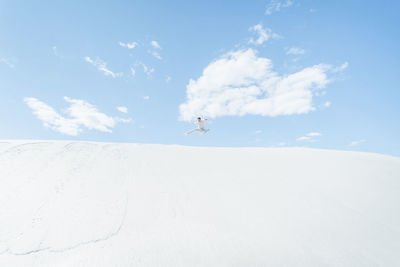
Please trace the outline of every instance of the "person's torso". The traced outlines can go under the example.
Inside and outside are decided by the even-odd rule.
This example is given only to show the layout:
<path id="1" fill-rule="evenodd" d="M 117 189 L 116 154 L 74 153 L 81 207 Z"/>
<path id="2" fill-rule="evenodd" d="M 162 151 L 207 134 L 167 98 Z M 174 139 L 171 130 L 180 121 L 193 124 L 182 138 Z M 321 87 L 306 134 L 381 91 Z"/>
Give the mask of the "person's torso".
<path id="1" fill-rule="evenodd" d="M 202 121 L 197 121 L 196 124 L 197 124 L 199 128 L 204 128 L 205 124 L 204 120 L 200 120 Z"/>

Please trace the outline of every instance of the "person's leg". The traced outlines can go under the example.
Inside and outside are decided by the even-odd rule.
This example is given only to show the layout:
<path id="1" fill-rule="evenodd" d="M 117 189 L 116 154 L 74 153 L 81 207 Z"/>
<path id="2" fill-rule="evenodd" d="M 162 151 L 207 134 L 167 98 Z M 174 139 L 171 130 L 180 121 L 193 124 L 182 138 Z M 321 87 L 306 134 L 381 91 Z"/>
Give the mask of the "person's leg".
<path id="1" fill-rule="evenodd" d="M 184 134 L 187 135 L 188 135 L 196 131 L 202 131 L 199 129 L 194 129 L 186 133 Z"/>
<path id="2" fill-rule="evenodd" d="M 200 132 L 202 135 L 208 132 L 209 130 L 210 129 L 200 128 L 200 130 L 199 128 Z"/>
<path id="3" fill-rule="evenodd" d="M 203 129 L 205 128 L 201 129 L 201 134 L 204 134 L 208 132 L 210 130 L 208 129 Z"/>

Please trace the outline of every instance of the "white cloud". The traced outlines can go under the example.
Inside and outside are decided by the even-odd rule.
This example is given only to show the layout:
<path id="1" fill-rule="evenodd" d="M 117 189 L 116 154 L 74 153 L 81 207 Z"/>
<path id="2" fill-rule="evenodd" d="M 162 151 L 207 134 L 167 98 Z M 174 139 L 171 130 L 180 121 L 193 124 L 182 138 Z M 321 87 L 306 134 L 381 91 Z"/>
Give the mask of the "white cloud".
<path id="1" fill-rule="evenodd" d="M 93 60 L 88 56 L 84 58 L 86 62 L 90 63 L 91 64 L 96 67 L 99 71 L 103 72 L 104 75 L 113 77 L 114 78 L 119 77 L 123 75 L 122 73 L 115 73 L 109 69 L 107 67 L 107 63 L 98 58 L 95 60 Z"/>
<path id="2" fill-rule="evenodd" d="M 326 101 L 324 104 L 325 107 L 330 107 L 331 106 L 331 102 L 330 101 Z"/>
<path id="3" fill-rule="evenodd" d="M 130 70 L 133 77 L 134 75 L 135 77 L 136 73 L 135 69 L 131 67 Z"/>
<path id="4" fill-rule="evenodd" d="M 145 100 L 149 100 L 151 98 L 148 96 L 143 96 L 144 101 Z"/>
<path id="5" fill-rule="evenodd" d="M 154 57 L 160 60 L 162 60 L 162 58 L 158 52 L 156 51 L 148 50 L 148 53 L 152 55 Z"/>
<path id="6" fill-rule="evenodd" d="M 149 67 L 144 64 L 145 63 L 140 62 L 139 64 L 143 67 L 143 70 L 145 74 L 146 74 L 149 79 L 154 71 L 155 71 L 154 68 Z"/>
<path id="7" fill-rule="evenodd" d="M 312 137 L 320 136 L 323 134 L 316 132 L 311 132 L 307 134 L 307 136 Z"/>
<path id="8" fill-rule="evenodd" d="M 263 27 L 260 23 L 249 28 L 249 31 L 256 33 L 258 36 L 258 38 L 256 40 L 252 38 L 250 39 L 248 43 L 251 44 L 255 45 L 257 46 L 262 44 L 267 41 L 271 38 L 273 39 L 277 39 L 281 38 L 281 36 L 275 33 L 273 33 L 271 29 L 267 28 L 263 28 Z"/>
<path id="9" fill-rule="evenodd" d="M 315 142 L 315 137 L 321 136 L 323 134 L 316 132 L 311 132 L 309 133 L 304 136 L 298 138 L 295 140 L 300 141 Z"/>
<path id="10" fill-rule="evenodd" d="M 282 8 L 286 8 L 292 6 L 294 2 L 290 0 L 285 1 L 287 2 L 283 2 L 276 0 L 271 0 L 267 6 L 266 11 L 265 10 L 266 15 L 270 15 L 274 12 L 279 12 Z"/>
<path id="11" fill-rule="evenodd" d="M 123 106 L 118 106 L 117 108 L 120 112 L 124 113 L 128 113 L 128 111 L 127 107 Z"/>
<path id="12" fill-rule="evenodd" d="M 119 45 L 122 47 L 126 47 L 125 48 L 131 49 L 135 48 L 138 44 L 137 42 L 126 43 L 120 42 L 119 41 Z"/>
<path id="13" fill-rule="evenodd" d="M 305 53 L 305 50 L 301 48 L 295 47 L 291 47 L 289 50 L 288 48 L 286 54 L 289 55 L 301 55 Z"/>
<path id="14" fill-rule="evenodd" d="M 151 40 L 151 46 L 156 49 L 161 49 L 161 47 L 158 42 L 153 40 L 152 42 Z"/>
<path id="15" fill-rule="evenodd" d="M 325 91 L 321 91 L 319 92 L 315 92 L 315 96 L 324 96 L 328 93 Z"/>
<path id="16" fill-rule="evenodd" d="M 60 57 L 58 53 L 57 48 L 58 47 L 54 46 L 52 48 L 53 53 L 56 57 Z"/>
<path id="17" fill-rule="evenodd" d="M 348 62 L 344 62 L 342 65 L 337 67 L 333 69 L 333 72 L 340 72 L 346 69 L 349 65 L 349 64 Z"/>
<path id="18" fill-rule="evenodd" d="M 170 82 L 172 78 L 170 76 L 166 76 L 165 82 L 168 83 Z"/>
<path id="19" fill-rule="evenodd" d="M 248 114 L 267 116 L 271 117 L 281 115 L 304 114 L 315 110 L 312 101 L 314 91 L 325 87 L 328 83 L 326 72 L 331 68 L 327 65 L 321 64 L 306 68 L 298 72 L 285 76 L 281 76 L 272 70 L 273 66 L 271 60 L 257 56 L 257 51 L 250 49 L 231 52 L 212 62 L 204 69 L 201 77 L 196 80 L 190 79 L 187 89 L 187 101 L 180 105 L 180 119 L 186 121 L 198 116 L 206 116 L 212 118 L 223 116 L 240 116 Z"/>
<path id="20" fill-rule="evenodd" d="M 16 66 L 8 60 L 4 58 L 0 58 L 0 62 L 2 62 L 8 66 L 8 67 L 13 68 Z"/>
<path id="21" fill-rule="evenodd" d="M 24 98 L 25 103 L 32 109 L 34 114 L 36 115 L 38 119 L 42 121 L 45 127 L 52 128 L 50 129 L 69 135 L 76 136 L 81 131 L 80 127 L 78 123 L 71 119 L 64 118 L 51 107 L 43 102 L 42 102 L 35 98 Z"/>
<path id="22" fill-rule="evenodd" d="M 94 129 L 100 131 L 107 132 L 111 132 L 111 128 L 115 127 L 115 120 L 111 117 L 103 113 L 99 112 L 95 106 L 83 100 L 73 99 L 64 96 L 64 100 L 71 104 L 66 110 L 65 113 L 71 117 L 77 124 L 82 125 L 86 127 L 90 130 Z"/>
<path id="23" fill-rule="evenodd" d="M 308 141 L 312 138 L 307 136 L 303 136 L 296 139 L 298 141 Z"/>
<path id="24" fill-rule="evenodd" d="M 126 118 L 128 119 L 117 117 L 113 118 L 117 121 L 115 122 L 128 123 L 132 121 L 132 119 L 130 118 Z"/>
<path id="25" fill-rule="evenodd" d="M 347 146 L 353 147 L 365 142 L 367 141 L 364 139 L 360 139 L 362 140 L 353 141 Z"/>
<path id="26" fill-rule="evenodd" d="M 157 50 L 160 50 L 161 48 L 161 47 L 158 42 L 153 40 L 150 44 L 151 44 L 152 48 L 155 49 L 155 50 L 149 50 L 148 49 L 148 53 L 152 55 L 154 57 L 160 60 L 162 60 L 162 58 L 158 51 L 154 51 Z"/>
<path id="27" fill-rule="evenodd" d="M 112 132 L 111 130 L 117 122 L 121 122 L 118 118 L 114 118 L 102 113 L 93 105 L 83 100 L 73 99 L 64 96 L 64 100 L 71 105 L 63 112 L 69 117 L 64 117 L 57 112 L 50 106 L 43 102 L 42 102 L 35 98 L 24 98 L 25 103 L 32 109 L 34 114 L 43 122 L 44 126 L 61 133 L 73 136 L 77 136 L 82 131 L 82 127 L 86 127 L 90 130 L 96 130 L 104 132 Z"/>

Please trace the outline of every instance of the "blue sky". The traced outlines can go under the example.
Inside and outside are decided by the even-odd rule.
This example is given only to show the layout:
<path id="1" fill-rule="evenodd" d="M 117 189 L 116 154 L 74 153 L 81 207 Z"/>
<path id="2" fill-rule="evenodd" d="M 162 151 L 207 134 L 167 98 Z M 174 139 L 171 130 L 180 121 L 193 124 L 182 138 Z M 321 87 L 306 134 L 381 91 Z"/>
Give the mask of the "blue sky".
<path id="1" fill-rule="evenodd" d="M 0 139 L 55 139 L 241 147 L 246 146 L 276 147 L 303 146 L 319 148 L 376 152 L 400 156 L 399 59 L 399 36 L 397 14 L 400 4 L 395 1 L 380 2 L 372 1 L 257 1 L 83 1 L 39 1 L 0 1 Z M 182 135 L 195 126 L 190 120 L 198 115 L 209 118 L 208 126 L 212 130 L 206 135 Z"/>

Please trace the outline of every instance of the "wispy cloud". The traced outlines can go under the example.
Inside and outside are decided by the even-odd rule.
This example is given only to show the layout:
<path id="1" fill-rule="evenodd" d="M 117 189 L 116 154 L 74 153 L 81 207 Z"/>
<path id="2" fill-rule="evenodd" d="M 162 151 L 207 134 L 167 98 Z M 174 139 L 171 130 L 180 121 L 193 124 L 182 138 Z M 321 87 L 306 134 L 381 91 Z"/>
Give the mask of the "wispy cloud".
<path id="1" fill-rule="evenodd" d="M 125 123 L 129 123 L 133 120 L 130 118 L 126 118 L 128 119 L 124 118 L 116 117 L 114 118 L 116 122 Z"/>
<path id="2" fill-rule="evenodd" d="M 165 82 L 168 83 L 170 82 L 172 78 L 170 76 L 166 76 Z"/>
<path id="3" fill-rule="evenodd" d="M 348 146 L 352 147 L 360 145 L 362 143 L 366 142 L 366 140 L 364 139 L 360 139 L 362 140 L 352 141 Z"/>
<path id="4" fill-rule="evenodd" d="M 134 68 L 130 67 L 130 69 L 132 76 L 135 76 L 136 74 L 136 72 Z"/>
<path id="5" fill-rule="evenodd" d="M 99 71 L 103 72 L 104 75 L 113 77 L 114 78 L 119 77 L 123 75 L 122 73 L 116 73 L 107 68 L 107 63 L 99 58 L 95 59 L 97 60 L 93 60 L 88 56 L 84 58 L 86 62 L 90 63 L 91 64 L 96 67 Z"/>
<path id="6" fill-rule="evenodd" d="M 143 96 L 144 101 L 145 100 L 149 100 L 150 98 L 150 96 Z"/>
<path id="7" fill-rule="evenodd" d="M 315 142 L 315 137 L 321 136 L 323 134 L 316 132 L 311 132 L 309 133 L 304 136 L 299 137 L 295 140 L 300 141 Z"/>
<path id="8" fill-rule="evenodd" d="M 301 48 L 297 47 L 292 47 L 288 49 L 287 48 L 286 54 L 289 55 L 301 55 L 305 53 L 305 50 Z"/>
<path id="9" fill-rule="evenodd" d="M 329 82 L 326 74 L 330 69 L 329 65 L 321 64 L 312 66 L 292 74 L 283 76 L 273 71 L 273 66 L 270 59 L 257 56 L 257 51 L 250 49 L 231 52 L 212 62 L 204 69 L 201 77 L 196 80 L 190 79 L 187 89 L 187 101 L 180 105 L 180 119 L 187 121 L 200 115 L 212 118 L 223 116 L 242 116 L 248 114 L 274 117 L 280 115 L 305 114 L 316 109 L 312 103 L 314 92 L 326 87 Z"/>
<path id="10" fill-rule="evenodd" d="M 294 2 L 290 0 L 285 1 L 285 2 L 277 0 L 271 0 L 267 6 L 265 13 L 266 15 L 270 15 L 275 12 L 279 12 L 281 9 L 286 8 L 292 6 Z"/>
<path id="11" fill-rule="evenodd" d="M 126 43 L 120 42 L 119 41 L 119 45 L 122 47 L 126 47 L 125 48 L 131 49 L 135 48 L 138 44 L 137 42 Z"/>
<path id="12" fill-rule="evenodd" d="M 327 101 L 324 103 L 324 107 L 330 107 L 331 106 L 331 102 L 330 101 Z"/>
<path id="13" fill-rule="evenodd" d="M 348 68 L 349 64 L 348 62 L 344 62 L 343 64 L 333 69 L 333 72 L 340 72 Z"/>
<path id="14" fill-rule="evenodd" d="M 306 135 L 312 137 L 320 136 L 323 134 L 316 132 L 311 132 Z"/>
<path id="15" fill-rule="evenodd" d="M 258 134 L 262 133 L 262 130 L 257 130 L 253 133 Z"/>
<path id="16" fill-rule="evenodd" d="M 76 99 L 72 99 L 68 97 L 64 97 L 64 100 L 71 105 L 63 112 L 68 116 L 66 117 L 61 115 L 50 106 L 36 98 L 28 97 L 23 100 L 32 110 L 38 119 L 42 121 L 44 126 L 56 131 L 67 135 L 76 136 L 83 131 L 83 126 L 90 130 L 96 130 L 104 132 L 111 132 L 117 122 L 121 122 L 118 118 L 114 118 L 102 113 L 93 105 L 83 100 Z M 127 120 L 131 119 L 124 119 Z"/>
<path id="17" fill-rule="evenodd" d="M 63 58 L 59 53 L 57 47 L 55 46 L 52 47 L 53 54 L 57 57 L 61 59 L 62 58 Z"/>
<path id="18" fill-rule="evenodd" d="M 128 111 L 127 107 L 123 106 L 118 106 L 117 108 L 120 112 L 124 113 L 128 113 Z"/>
<path id="19" fill-rule="evenodd" d="M 150 78 L 154 72 L 155 71 L 154 68 L 149 67 L 143 63 L 141 62 L 137 63 L 143 67 L 143 70 L 147 77 Z"/>
<path id="20" fill-rule="evenodd" d="M 148 50 L 148 53 L 151 54 L 151 55 L 159 60 L 162 60 L 162 58 L 158 52 L 156 51 Z"/>
<path id="21" fill-rule="evenodd" d="M 161 49 L 161 47 L 158 42 L 153 40 L 152 42 L 151 40 L 151 46 L 156 49 Z"/>
<path id="22" fill-rule="evenodd" d="M 8 67 L 13 68 L 16 66 L 8 60 L 4 58 L 0 58 L 0 62 L 1 62 L 7 65 Z"/>
<path id="23" fill-rule="evenodd" d="M 250 44 L 252 44 L 257 46 L 262 44 L 267 41 L 271 38 L 273 39 L 277 39 L 281 38 L 281 36 L 275 33 L 273 33 L 271 29 L 267 28 L 263 28 L 263 27 L 260 23 L 249 28 L 249 31 L 254 32 L 257 36 L 257 38 L 256 39 L 252 38 L 247 42 Z"/>
<path id="24" fill-rule="evenodd" d="M 159 60 L 162 60 L 162 58 L 158 50 L 161 50 L 162 49 L 158 42 L 153 40 L 153 41 L 150 42 L 150 46 L 153 48 L 148 50 L 148 53 Z"/>
<path id="25" fill-rule="evenodd" d="M 50 106 L 43 102 L 42 102 L 35 98 L 24 98 L 25 103 L 33 110 L 34 115 L 36 115 L 38 119 L 42 121 L 45 127 L 47 127 L 64 134 L 75 136 L 81 131 L 80 126 L 74 119 L 69 119 L 62 116 L 58 113 Z"/>

